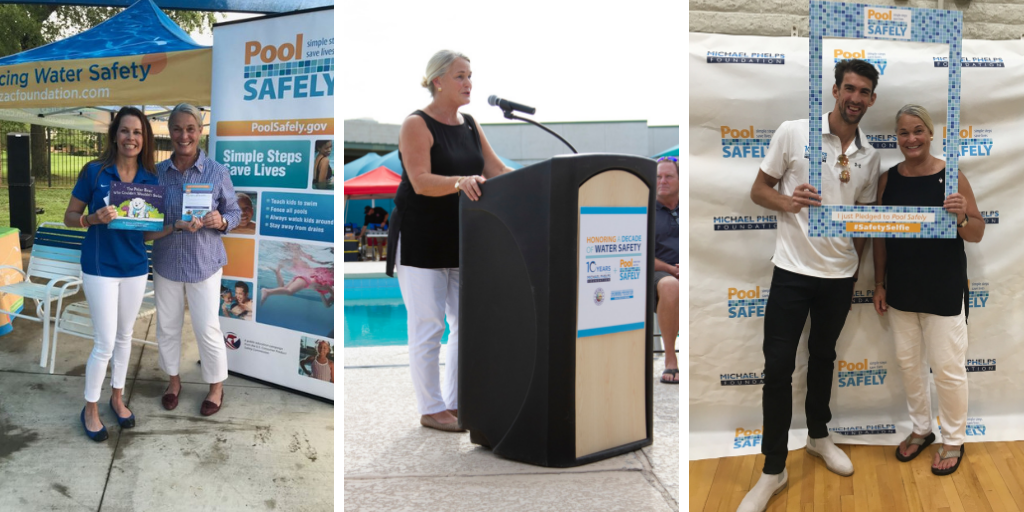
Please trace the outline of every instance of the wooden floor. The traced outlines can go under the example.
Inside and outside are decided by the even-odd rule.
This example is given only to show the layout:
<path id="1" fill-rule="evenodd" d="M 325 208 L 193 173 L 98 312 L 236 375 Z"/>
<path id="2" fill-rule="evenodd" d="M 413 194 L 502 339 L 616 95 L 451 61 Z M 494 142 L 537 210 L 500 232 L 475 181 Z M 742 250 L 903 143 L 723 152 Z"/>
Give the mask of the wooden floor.
<path id="1" fill-rule="evenodd" d="M 992 443 L 967 443 L 966 457 L 954 475 L 940 477 L 932 474 L 930 468 L 937 444 L 928 447 L 924 453 L 909 463 L 902 463 L 894 458 L 895 446 L 838 445 L 851 457 L 856 472 L 850 477 L 842 477 L 827 470 L 822 460 L 807 454 L 803 449 L 790 452 L 787 459 L 788 487 L 770 500 L 767 511 L 817 512 L 822 511 L 892 511 L 925 512 L 1024 511 L 1024 442 L 996 442 Z M 734 512 L 748 489 L 756 483 L 763 467 L 764 455 L 757 455 L 690 461 L 689 510 Z"/>

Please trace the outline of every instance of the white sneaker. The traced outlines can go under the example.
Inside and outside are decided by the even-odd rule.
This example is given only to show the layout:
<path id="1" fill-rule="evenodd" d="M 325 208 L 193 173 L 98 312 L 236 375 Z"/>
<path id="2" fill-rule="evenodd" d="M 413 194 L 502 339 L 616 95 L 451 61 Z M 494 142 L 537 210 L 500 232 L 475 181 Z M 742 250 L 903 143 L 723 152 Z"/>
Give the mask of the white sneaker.
<path id="1" fill-rule="evenodd" d="M 750 489 L 738 507 L 737 512 L 764 512 L 771 497 L 783 491 L 788 482 L 788 473 L 785 469 L 782 473 L 775 475 L 771 475 L 762 473 L 758 481 L 753 488 Z"/>
<path id="2" fill-rule="evenodd" d="M 842 476 L 851 476 L 854 472 L 854 467 L 848 456 L 839 448 L 833 443 L 830 437 L 819 439 L 813 439 L 808 436 L 807 441 L 806 450 L 809 454 L 823 459 L 826 465 L 827 469 Z"/>

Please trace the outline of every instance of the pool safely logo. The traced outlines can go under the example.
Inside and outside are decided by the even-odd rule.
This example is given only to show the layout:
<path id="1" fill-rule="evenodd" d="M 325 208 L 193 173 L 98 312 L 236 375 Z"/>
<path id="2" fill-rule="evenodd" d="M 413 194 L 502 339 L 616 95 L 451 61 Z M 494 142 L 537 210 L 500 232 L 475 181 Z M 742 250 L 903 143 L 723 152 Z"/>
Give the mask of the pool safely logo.
<path id="1" fill-rule="evenodd" d="M 761 445 L 763 436 L 763 427 L 758 429 L 748 430 L 741 427 L 736 429 L 734 441 L 733 449 L 737 449 L 757 447 Z"/>
<path id="2" fill-rule="evenodd" d="M 769 289 L 761 290 L 760 286 L 756 286 L 752 289 L 727 288 L 727 295 L 728 319 L 741 318 L 764 317 L 766 305 L 769 293 Z"/>
<path id="3" fill-rule="evenodd" d="M 884 385 L 887 376 L 886 361 L 875 361 L 869 362 L 866 358 L 861 361 L 838 361 L 838 388 Z"/>

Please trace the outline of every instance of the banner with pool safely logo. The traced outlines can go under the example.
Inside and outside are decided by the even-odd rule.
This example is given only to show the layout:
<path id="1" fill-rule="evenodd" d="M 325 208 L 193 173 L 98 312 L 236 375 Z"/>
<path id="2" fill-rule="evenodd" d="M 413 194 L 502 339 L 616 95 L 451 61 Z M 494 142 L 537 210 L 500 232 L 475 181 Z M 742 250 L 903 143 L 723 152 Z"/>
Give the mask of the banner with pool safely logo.
<path id="1" fill-rule="evenodd" d="M 807 118 L 809 45 L 806 38 L 689 34 L 690 89 L 689 164 L 690 173 L 689 348 L 690 458 L 695 459 L 759 453 L 761 449 L 764 327 L 772 285 L 778 221 L 789 213 L 768 210 L 751 202 L 750 191 L 775 130 L 785 121 Z M 967 270 L 968 345 L 965 366 L 969 391 L 966 442 L 1024 440 L 1024 405 L 1005 398 L 1024 395 L 1024 342 L 1018 337 L 1020 312 L 1024 310 L 1024 251 L 1016 225 L 1024 215 L 1023 190 L 1015 148 L 1024 132 L 1014 105 L 1024 102 L 1024 48 L 1019 41 L 962 41 L 959 170 L 973 190 L 986 229 L 980 243 L 965 243 Z M 837 344 L 832 378 L 830 431 L 836 443 L 896 445 L 911 429 L 902 374 L 894 347 L 889 315 L 879 317 L 873 306 L 875 278 L 870 240 L 850 300 L 850 311 Z M 929 43 L 824 38 L 822 45 L 823 113 L 833 110 L 834 63 L 851 57 L 866 60 L 878 70 L 877 98 L 858 124 L 863 140 L 881 154 L 883 173 L 903 160 L 894 125 L 896 111 L 910 102 L 927 108 L 935 125 L 930 154 L 944 158 L 948 47 Z M 810 321 L 806 322 L 797 348 L 793 378 L 793 420 L 787 443 L 792 451 L 803 447 L 806 439 L 805 399 Z M 930 220 L 911 213 L 901 217 L 860 217 L 837 219 L 868 226 L 922 223 Z M 938 415 L 937 396 L 932 382 L 932 413 Z M 932 429 L 938 434 L 944 426 L 936 418 Z"/>
<path id="2" fill-rule="evenodd" d="M 646 245 L 647 207 L 580 207 L 580 228 L 577 323 L 577 338 L 643 329 L 647 293 Z"/>
<path id="3" fill-rule="evenodd" d="M 330 400 L 334 399 L 334 195 L 330 153 L 333 149 L 334 119 L 323 114 L 333 112 L 333 6 L 281 15 L 214 25 L 213 74 L 210 156 L 228 168 L 243 212 L 242 224 L 223 238 L 229 257 L 222 284 L 221 323 L 231 372 Z"/>

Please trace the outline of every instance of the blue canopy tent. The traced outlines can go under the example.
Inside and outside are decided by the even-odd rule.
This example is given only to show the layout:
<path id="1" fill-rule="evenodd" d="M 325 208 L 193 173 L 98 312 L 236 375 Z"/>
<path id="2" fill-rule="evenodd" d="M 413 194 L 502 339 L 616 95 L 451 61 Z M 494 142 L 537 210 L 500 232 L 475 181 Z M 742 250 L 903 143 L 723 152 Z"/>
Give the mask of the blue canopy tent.
<path id="1" fill-rule="evenodd" d="M 376 153 L 370 152 L 363 156 L 344 165 L 344 182 L 362 174 L 363 174 L 377 167 L 368 167 L 368 165 L 380 159 L 380 155 Z"/>
<path id="2" fill-rule="evenodd" d="M 675 146 L 653 156 L 651 157 L 656 159 L 660 157 L 667 156 L 672 156 L 679 157 L 679 144 L 675 145 Z"/>
<path id="3" fill-rule="evenodd" d="M 146 115 L 155 116 L 166 113 L 166 106 L 186 102 L 202 107 L 210 104 L 210 79 L 213 49 L 197 44 L 150 0 L 139 0 L 130 7 L 91 29 L 55 42 L 0 59 L 0 75 L 10 78 L 0 85 L 0 119 L 49 126 L 104 132 L 114 112 L 122 105 L 148 105 L 157 107 Z M 154 133 L 166 134 L 166 123 L 154 123 Z M 189 76 L 189 87 L 181 87 L 181 76 Z M 61 89 L 54 95 L 55 82 Z"/>
<path id="4" fill-rule="evenodd" d="M 367 159 L 371 155 L 377 156 L 375 153 L 370 153 L 345 165 L 345 179 L 347 180 L 375 169 L 382 166 L 386 167 L 400 176 L 405 173 L 396 150 L 382 156 Z M 378 199 L 374 200 L 355 200 L 347 202 L 345 206 L 344 218 L 346 222 L 355 222 L 361 224 L 363 220 L 362 216 L 365 206 L 379 206 L 390 212 L 394 207 L 394 201 L 390 199 Z M 513 169 L 521 169 L 522 165 L 512 160 L 499 156 L 505 165 Z M 350 170 L 349 166 L 352 166 L 353 175 L 349 175 Z M 357 162 L 362 162 L 356 167 Z"/>

